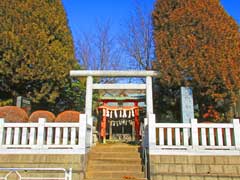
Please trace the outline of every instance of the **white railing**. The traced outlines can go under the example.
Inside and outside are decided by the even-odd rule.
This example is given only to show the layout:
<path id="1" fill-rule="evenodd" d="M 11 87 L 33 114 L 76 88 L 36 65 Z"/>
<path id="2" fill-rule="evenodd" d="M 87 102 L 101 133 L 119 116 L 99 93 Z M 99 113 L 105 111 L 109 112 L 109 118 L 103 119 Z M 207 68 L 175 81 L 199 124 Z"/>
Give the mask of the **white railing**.
<path id="1" fill-rule="evenodd" d="M 72 171 L 71 167 L 68 171 L 66 169 L 62 168 L 0 168 L 0 171 L 2 175 L 0 176 L 0 180 L 5 180 L 12 179 L 12 176 L 17 176 L 17 179 L 20 180 L 60 180 L 72 180 Z M 51 173 L 51 177 L 46 176 L 46 173 Z M 34 176 L 32 175 L 33 173 L 38 174 L 38 176 Z M 57 173 L 58 177 L 53 175 Z M 42 172 L 43 174 L 43 176 L 39 176 L 41 175 Z M 58 178 L 60 172 L 61 176 L 59 177 Z"/>
<path id="2" fill-rule="evenodd" d="M 8 123 L 4 122 L 4 119 L 0 119 L 0 153 L 48 153 L 72 153 L 85 154 L 90 146 L 91 126 L 87 122 L 87 118 L 85 114 L 80 114 L 80 122 L 72 123 L 66 123 L 68 122 L 60 123 L 52 123 L 46 122 L 45 118 L 40 118 L 38 123 Z"/>
<path id="3" fill-rule="evenodd" d="M 148 120 L 148 126 L 149 154 L 167 154 L 171 153 L 184 154 L 197 154 L 201 153 L 205 154 L 209 153 L 228 154 L 226 153 L 240 155 L 240 128 L 239 119 L 234 119 L 232 123 L 197 123 L 197 119 L 192 119 L 190 123 L 155 123 L 155 115 L 150 113 Z"/>

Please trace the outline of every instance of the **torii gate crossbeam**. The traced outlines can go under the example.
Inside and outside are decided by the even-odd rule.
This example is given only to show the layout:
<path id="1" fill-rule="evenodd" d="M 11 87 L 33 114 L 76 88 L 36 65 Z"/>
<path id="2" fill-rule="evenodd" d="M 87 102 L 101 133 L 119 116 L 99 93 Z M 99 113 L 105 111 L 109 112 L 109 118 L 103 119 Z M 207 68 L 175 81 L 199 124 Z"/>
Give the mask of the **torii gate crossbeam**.
<path id="1" fill-rule="evenodd" d="M 146 89 L 146 96 L 147 114 L 152 113 L 153 113 L 153 106 L 152 85 L 152 77 L 156 77 L 160 74 L 156 71 L 129 71 L 131 70 L 125 71 L 102 70 L 101 70 L 74 70 L 70 71 L 70 76 L 88 77 L 87 78 L 86 89 L 85 110 L 88 117 L 92 117 L 92 95 L 93 89 Z M 117 84 L 119 83 L 113 84 L 93 84 L 93 77 L 141 77 L 145 77 L 146 79 L 146 84 Z"/>

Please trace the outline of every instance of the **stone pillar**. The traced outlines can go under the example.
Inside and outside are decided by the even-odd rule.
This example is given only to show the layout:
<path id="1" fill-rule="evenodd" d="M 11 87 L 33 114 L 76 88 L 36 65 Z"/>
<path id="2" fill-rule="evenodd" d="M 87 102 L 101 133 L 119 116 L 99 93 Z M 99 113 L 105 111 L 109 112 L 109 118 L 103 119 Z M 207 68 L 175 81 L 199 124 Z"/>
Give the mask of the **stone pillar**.
<path id="1" fill-rule="evenodd" d="M 194 119 L 194 111 L 193 96 L 192 89 L 188 87 L 181 87 L 181 106 L 182 122 L 185 123 L 191 123 L 191 119 Z"/>

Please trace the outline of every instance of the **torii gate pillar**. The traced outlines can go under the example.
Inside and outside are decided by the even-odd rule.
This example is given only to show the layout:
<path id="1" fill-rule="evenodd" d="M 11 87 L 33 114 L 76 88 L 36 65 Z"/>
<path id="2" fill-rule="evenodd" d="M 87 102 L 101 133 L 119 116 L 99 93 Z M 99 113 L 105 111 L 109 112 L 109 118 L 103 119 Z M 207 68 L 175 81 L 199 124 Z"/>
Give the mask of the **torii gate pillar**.
<path id="1" fill-rule="evenodd" d="M 92 117 L 92 102 L 93 86 L 92 88 L 93 84 L 93 77 L 91 76 L 87 76 L 86 89 L 85 105 L 85 112 L 87 116 L 87 119 L 91 119 Z"/>
<path id="2" fill-rule="evenodd" d="M 153 113 L 153 97 L 152 93 L 153 95 L 152 86 L 152 78 L 151 76 L 147 76 L 146 79 L 146 97 L 147 113 L 147 117 L 148 115 Z"/>

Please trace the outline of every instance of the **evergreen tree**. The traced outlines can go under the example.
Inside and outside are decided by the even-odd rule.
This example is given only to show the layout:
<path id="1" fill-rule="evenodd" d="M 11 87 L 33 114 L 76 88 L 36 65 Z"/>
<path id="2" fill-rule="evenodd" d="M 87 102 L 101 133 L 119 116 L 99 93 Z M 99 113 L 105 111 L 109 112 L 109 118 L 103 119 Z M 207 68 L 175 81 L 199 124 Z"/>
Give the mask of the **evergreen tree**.
<path id="1" fill-rule="evenodd" d="M 0 3 L 0 102 L 21 95 L 30 98 L 34 104 L 45 103 L 54 103 L 59 96 L 68 81 L 69 72 L 77 63 L 74 56 L 73 40 L 68 26 L 63 6 L 60 0 L 44 0 L 40 1 L 32 0 L 16 0 L 18 1 L 1 0 Z"/>
<path id="2" fill-rule="evenodd" d="M 236 22 L 226 13 L 218 0 L 157 0 L 153 14 L 155 49 L 157 59 L 155 64 L 155 68 L 160 71 L 162 76 L 160 80 L 160 85 L 165 87 L 172 88 L 182 86 L 191 86 L 195 95 L 195 102 L 201 107 L 213 106 L 220 111 L 224 112 L 228 111 L 230 106 L 236 99 L 236 93 L 240 86 L 240 40 L 239 28 Z M 202 114 L 208 109 L 202 109 Z"/>

